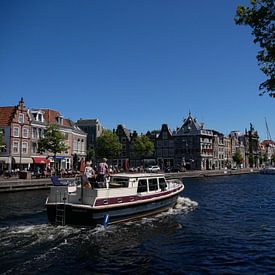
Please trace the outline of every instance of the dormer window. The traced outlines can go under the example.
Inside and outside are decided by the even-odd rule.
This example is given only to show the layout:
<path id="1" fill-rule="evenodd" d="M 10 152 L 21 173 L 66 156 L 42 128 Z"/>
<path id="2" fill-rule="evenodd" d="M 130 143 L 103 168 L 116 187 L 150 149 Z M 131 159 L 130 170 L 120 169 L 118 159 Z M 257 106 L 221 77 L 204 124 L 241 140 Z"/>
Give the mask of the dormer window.
<path id="1" fill-rule="evenodd" d="M 38 113 L 38 115 L 37 120 L 41 122 L 43 122 L 43 115 L 40 113 Z"/>
<path id="2" fill-rule="evenodd" d="M 57 124 L 62 125 L 63 125 L 63 117 L 59 116 L 61 117 L 56 117 Z"/>

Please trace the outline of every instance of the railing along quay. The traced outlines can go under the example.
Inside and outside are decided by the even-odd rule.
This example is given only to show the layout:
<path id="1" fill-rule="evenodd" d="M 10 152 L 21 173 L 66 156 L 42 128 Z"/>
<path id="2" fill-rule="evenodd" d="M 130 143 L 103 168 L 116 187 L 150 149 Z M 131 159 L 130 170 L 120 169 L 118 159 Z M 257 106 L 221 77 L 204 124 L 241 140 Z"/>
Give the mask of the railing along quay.
<path id="1" fill-rule="evenodd" d="M 5 192 L 11 192 L 31 190 L 45 189 L 49 189 L 52 183 L 50 178 L 36 179 L 6 179 L 2 178 L 0 181 L 0 193 Z M 257 173 L 260 171 L 257 169 L 241 169 L 237 170 L 218 170 L 196 171 L 189 171 L 173 173 L 166 173 L 165 175 L 167 179 L 175 179 L 194 178 L 209 177 L 218 176 L 222 176 L 239 175 L 253 173 Z M 66 178 L 68 181 L 72 180 L 72 178 Z"/>

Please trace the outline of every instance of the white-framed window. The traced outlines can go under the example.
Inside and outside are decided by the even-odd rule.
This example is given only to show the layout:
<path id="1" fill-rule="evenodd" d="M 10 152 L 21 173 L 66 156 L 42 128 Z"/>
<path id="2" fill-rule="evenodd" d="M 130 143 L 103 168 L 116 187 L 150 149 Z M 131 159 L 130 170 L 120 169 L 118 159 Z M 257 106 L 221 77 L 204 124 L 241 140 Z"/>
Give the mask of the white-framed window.
<path id="1" fill-rule="evenodd" d="M 37 137 L 37 128 L 33 127 L 32 130 L 32 138 L 36 139 Z"/>
<path id="2" fill-rule="evenodd" d="M 85 150 L 84 145 L 84 140 L 82 138 L 81 143 L 81 152 L 84 152 L 84 148 Z"/>
<path id="3" fill-rule="evenodd" d="M 13 153 L 18 153 L 19 151 L 19 142 L 18 141 L 14 141 L 13 144 Z"/>
<path id="4" fill-rule="evenodd" d="M 26 142 L 22 142 L 22 153 L 24 154 L 28 154 L 28 143 Z"/>
<path id="5" fill-rule="evenodd" d="M 37 143 L 33 142 L 32 145 L 32 153 L 37 153 Z"/>
<path id="6" fill-rule="evenodd" d="M 19 127 L 14 127 L 13 130 L 13 136 L 15 137 L 19 137 Z"/>
<path id="7" fill-rule="evenodd" d="M 40 113 L 38 113 L 38 116 L 37 120 L 41 122 L 43 122 L 43 115 Z"/>
<path id="8" fill-rule="evenodd" d="M 18 118 L 18 122 L 21 124 L 25 123 L 24 122 L 24 114 L 22 114 L 20 113 Z"/>
<path id="9" fill-rule="evenodd" d="M 77 151 L 77 141 L 78 140 L 74 139 L 73 144 L 73 150 L 76 151 Z"/>
<path id="10" fill-rule="evenodd" d="M 79 153 L 81 148 L 79 147 L 81 146 L 80 139 L 78 139 L 77 142 L 77 150 Z"/>
<path id="11" fill-rule="evenodd" d="M 27 128 L 23 128 L 23 138 L 28 138 L 29 136 L 29 129 Z"/>

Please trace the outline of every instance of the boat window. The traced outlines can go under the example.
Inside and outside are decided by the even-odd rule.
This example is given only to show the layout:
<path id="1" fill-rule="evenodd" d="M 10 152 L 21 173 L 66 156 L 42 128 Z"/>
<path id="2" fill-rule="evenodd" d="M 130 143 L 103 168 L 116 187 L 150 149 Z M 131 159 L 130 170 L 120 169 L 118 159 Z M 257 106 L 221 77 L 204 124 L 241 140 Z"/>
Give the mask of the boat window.
<path id="1" fill-rule="evenodd" d="M 127 178 L 113 177 L 112 179 L 111 177 L 110 183 L 115 183 L 119 185 L 119 187 L 128 187 L 129 183 L 128 179 Z"/>
<path id="2" fill-rule="evenodd" d="M 166 182 L 164 178 L 159 178 L 159 186 L 162 191 L 164 191 L 167 186 Z"/>
<path id="3" fill-rule="evenodd" d="M 153 179 L 149 179 L 149 190 L 152 191 L 157 190 L 158 189 L 158 185 L 157 178 L 151 178 Z"/>
<path id="4" fill-rule="evenodd" d="M 139 193 L 140 192 L 147 192 L 147 181 L 146 179 L 142 179 L 138 181 L 138 188 L 137 192 Z"/>

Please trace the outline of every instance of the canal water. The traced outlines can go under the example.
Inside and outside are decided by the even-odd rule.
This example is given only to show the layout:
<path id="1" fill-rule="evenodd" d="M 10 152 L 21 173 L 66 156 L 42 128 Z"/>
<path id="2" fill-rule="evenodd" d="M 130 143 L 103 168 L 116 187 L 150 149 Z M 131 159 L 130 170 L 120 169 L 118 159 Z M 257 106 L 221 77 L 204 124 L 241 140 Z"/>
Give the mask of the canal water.
<path id="1" fill-rule="evenodd" d="M 256 175 L 231 176 L 185 180 L 185 188 L 180 197 L 175 209 L 157 216 L 123 224 L 110 226 L 105 229 L 101 226 L 95 228 L 65 227 L 48 225 L 44 204 L 48 191 L 33 191 L 4 194 L 0 194 L 0 274 L 119 274 L 123 273 L 150 274 L 275 274 L 275 175 Z"/>

